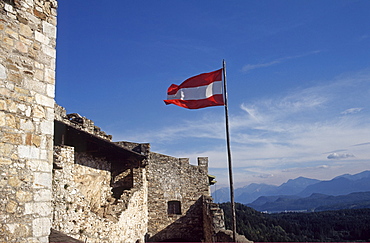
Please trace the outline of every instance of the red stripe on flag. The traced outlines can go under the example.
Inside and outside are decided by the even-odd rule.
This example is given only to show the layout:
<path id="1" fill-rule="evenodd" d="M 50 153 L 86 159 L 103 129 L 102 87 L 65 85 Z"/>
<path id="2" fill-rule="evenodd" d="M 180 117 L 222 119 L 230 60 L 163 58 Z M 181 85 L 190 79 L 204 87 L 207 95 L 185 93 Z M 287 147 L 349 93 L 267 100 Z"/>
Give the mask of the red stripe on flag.
<path id="1" fill-rule="evenodd" d="M 181 107 L 191 109 L 196 109 L 203 108 L 211 106 L 220 106 L 224 105 L 224 101 L 223 96 L 222 94 L 216 94 L 218 95 L 214 95 L 206 99 L 194 100 L 183 100 L 179 99 L 171 100 L 165 100 L 163 101 L 167 104 L 165 105 L 174 104 Z"/>

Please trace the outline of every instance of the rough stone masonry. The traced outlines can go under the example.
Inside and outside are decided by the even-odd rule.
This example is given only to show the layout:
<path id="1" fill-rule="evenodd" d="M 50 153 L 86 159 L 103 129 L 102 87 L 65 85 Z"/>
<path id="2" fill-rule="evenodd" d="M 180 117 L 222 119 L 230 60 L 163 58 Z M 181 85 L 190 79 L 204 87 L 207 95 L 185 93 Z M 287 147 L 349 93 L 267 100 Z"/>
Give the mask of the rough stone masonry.
<path id="1" fill-rule="evenodd" d="M 201 241 L 231 241 L 230 235 L 224 230 L 223 213 L 209 196 L 208 158 L 198 158 L 198 165 L 190 165 L 188 159 L 177 158 L 152 152 L 149 144 L 139 144 L 128 142 L 112 142 L 112 137 L 96 127 L 92 121 L 77 114 L 66 114 L 65 110 L 54 103 L 56 46 L 56 26 L 57 0 L 0 0 L 0 242 L 46 242 L 50 241 L 89 242 L 132 242 L 180 240 Z"/>
<path id="2" fill-rule="evenodd" d="M 57 0 L 0 0 L 0 206 L 0 241 L 33 242 L 47 242 L 50 232 L 52 216 L 51 199 L 52 181 L 53 137 L 54 103 L 56 44 L 56 30 Z"/>

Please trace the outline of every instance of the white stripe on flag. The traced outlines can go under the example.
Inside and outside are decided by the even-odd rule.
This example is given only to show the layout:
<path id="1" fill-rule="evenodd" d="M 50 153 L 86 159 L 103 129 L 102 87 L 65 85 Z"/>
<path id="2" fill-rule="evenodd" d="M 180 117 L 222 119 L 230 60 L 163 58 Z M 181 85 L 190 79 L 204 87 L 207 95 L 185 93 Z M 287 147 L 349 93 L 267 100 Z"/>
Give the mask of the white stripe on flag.
<path id="1" fill-rule="evenodd" d="M 169 95 L 167 96 L 167 100 L 175 99 L 188 100 L 195 100 L 206 99 L 214 95 L 219 94 L 223 94 L 222 89 L 222 81 L 216 81 L 208 85 L 191 88 L 185 88 L 179 89 L 177 93 L 174 95 Z"/>

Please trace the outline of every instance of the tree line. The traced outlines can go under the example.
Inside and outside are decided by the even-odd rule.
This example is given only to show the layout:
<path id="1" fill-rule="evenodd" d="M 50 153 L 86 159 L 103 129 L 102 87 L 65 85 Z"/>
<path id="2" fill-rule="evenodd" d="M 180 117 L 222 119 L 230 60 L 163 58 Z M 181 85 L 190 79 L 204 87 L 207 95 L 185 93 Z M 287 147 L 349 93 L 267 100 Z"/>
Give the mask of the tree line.
<path id="1" fill-rule="evenodd" d="M 370 242 L 370 209 L 350 209 L 308 213 L 295 213 L 291 212 L 287 213 L 269 214 L 262 213 L 255 210 L 242 204 L 236 203 L 235 205 L 237 225 L 237 232 L 252 241 L 259 242 L 316 242 L 361 241 Z M 224 211 L 226 228 L 231 230 L 231 210 L 230 203 L 223 203 L 219 205 Z"/>

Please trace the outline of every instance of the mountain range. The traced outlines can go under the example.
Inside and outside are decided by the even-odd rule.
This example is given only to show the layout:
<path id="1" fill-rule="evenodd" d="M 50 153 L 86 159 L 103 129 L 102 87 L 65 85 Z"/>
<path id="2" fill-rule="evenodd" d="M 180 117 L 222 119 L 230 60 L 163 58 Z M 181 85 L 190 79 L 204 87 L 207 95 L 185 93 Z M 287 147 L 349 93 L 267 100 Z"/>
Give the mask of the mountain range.
<path id="1" fill-rule="evenodd" d="M 370 195 L 364 194 L 358 195 L 352 193 L 365 192 L 370 192 L 370 171 L 364 171 L 355 175 L 346 174 L 335 177 L 331 180 L 325 181 L 301 177 L 295 179 L 291 179 L 279 186 L 264 184 L 259 184 L 253 183 L 244 187 L 235 189 L 234 193 L 235 201 L 250 206 L 260 211 L 268 210 L 266 211 L 299 210 L 310 210 L 310 208 L 326 207 L 331 201 L 343 205 L 347 202 L 349 208 L 355 202 L 362 205 L 367 200 L 370 202 Z M 229 188 L 221 188 L 212 193 L 212 195 L 216 202 L 220 203 L 229 201 Z M 306 208 L 302 206 L 305 202 L 309 202 Z M 358 197 L 365 201 L 360 203 Z M 302 207 L 292 206 L 295 204 Z"/>
<path id="2" fill-rule="evenodd" d="M 316 212 L 332 210 L 349 209 L 353 209 L 370 208 L 370 191 L 366 192 L 356 192 L 345 195 L 334 196 L 317 193 L 313 193 L 308 197 L 301 198 L 293 196 L 273 196 L 267 197 L 263 196 L 251 203 L 246 205 L 258 211 L 271 213 L 284 212 Z"/>

